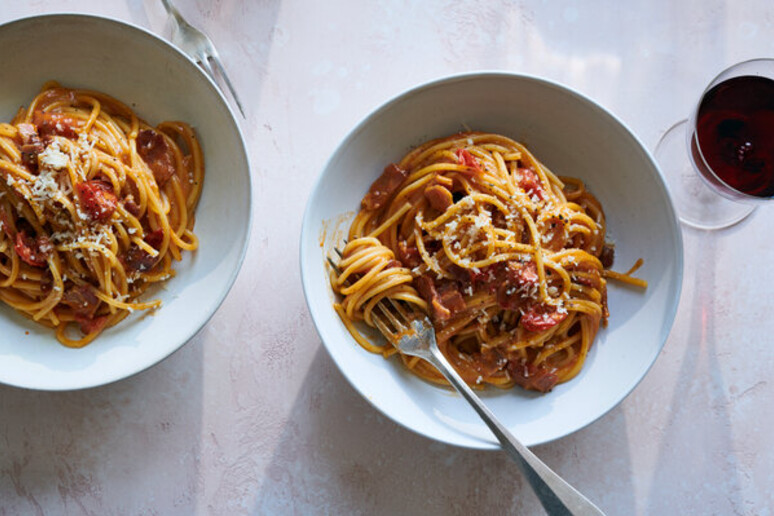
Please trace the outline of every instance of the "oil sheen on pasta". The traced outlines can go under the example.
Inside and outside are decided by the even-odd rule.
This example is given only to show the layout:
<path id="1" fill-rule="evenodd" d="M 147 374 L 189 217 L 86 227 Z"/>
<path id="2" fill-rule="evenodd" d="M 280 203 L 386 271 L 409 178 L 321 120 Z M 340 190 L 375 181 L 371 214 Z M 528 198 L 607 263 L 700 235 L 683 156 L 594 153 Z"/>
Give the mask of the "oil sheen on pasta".
<path id="1" fill-rule="evenodd" d="M 556 177 L 519 143 L 501 135 L 470 132 L 428 142 L 413 150 L 398 163 L 390 164 L 369 189 L 350 228 L 337 274 L 332 272 L 332 284 L 341 301 L 334 306 L 357 341 L 368 350 L 388 357 L 398 352 L 393 346 L 376 344 L 364 336 L 353 323 L 363 321 L 372 327 L 371 312 L 382 298 L 400 299 L 430 316 L 436 330 L 439 347 L 467 383 L 474 386 L 488 384 L 506 388 L 517 384 L 527 389 L 545 392 L 577 375 L 599 328 L 608 319 L 606 278 L 613 277 L 645 288 L 645 282 L 630 276 L 640 262 L 625 275 L 609 271 L 614 249 L 605 241 L 606 225 L 602 207 L 579 179 Z M 441 374 L 421 359 L 400 355 L 404 363 L 419 376 L 443 384 Z"/>
<path id="2" fill-rule="evenodd" d="M 194 251 L 199 243 L 193 232 L 195 209 L 201 193 L 204 171 L 202 151 L 192 128 L 183 122 L 163 122 L 152 128 L 121 102 L 101 92 L 64 88 L 53 82 L 47 83 L 27 108 L 21 108 L 10 123 L 0 123 L 0 300 L 34 320 L 55 330 L 57 339 L 66 346 L 82 347 L 134 311 L 159 308 L 160 300 L 141 301 L 137 298 L 151 285 L 166 280 L 174 275 L 173 263 L 180 260 L 184 251 Z"/>

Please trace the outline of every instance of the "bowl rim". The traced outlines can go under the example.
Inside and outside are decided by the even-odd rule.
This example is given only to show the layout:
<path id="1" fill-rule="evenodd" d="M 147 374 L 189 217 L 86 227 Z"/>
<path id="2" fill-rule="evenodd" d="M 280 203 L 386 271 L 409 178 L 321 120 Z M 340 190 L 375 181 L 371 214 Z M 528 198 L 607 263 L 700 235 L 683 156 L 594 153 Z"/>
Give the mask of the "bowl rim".
<path id="1" fill-rule="evenodd" d="M 654 356 L 641 375 L 631 386 L 620 394 L 615 402 L 582 425 L 560 435 L 533 443 L 525 443 L 529 446 L 545 444 L 564 438 L 596 422 L 623 402 L 647 375 L 660 356 L 673 328 L 682 293 L 682 285 L 684 277 L 684 246 L 681 226 L 662 171 L 652 153 L 635 133 L 618 117 L 595 100 L 569 86 L 547 78 L 531 74 L 500 70 L 475 70 L 441 76 L 409 87 L 390 97 L 362 117 L 341 139 L 317 175 L 309 194 L 302 220 L 299 259 L 303 292 L 313 323 L 323 345 L 340 372 L 356 392 L 381 414 L 406 429 L 435 441 L 468 449 L 498 450 L 502 447 L 492 435 L 492 441 L 470 438 L 463 440 L 442 439 L 428 431 L 412 427 L 382 410 L 374 399 L 362 392 L 346 369 L 340 364 L 337 356 L 323 337 L 322 321 L 326 318 L 318 311 L 311 294 L 313 288 L 311 274 L 306 264 L 319 246 L 308 246 L 304 244 L 315 235 L 309 235 L 315 222 L 312 218 L 311 207 L 325 178 L 326 172 L 351 141 L 359 135 L 373 119 L 377 118 L 397 104 L 414 95 L 439 86 L 470 80 L 513 79 L 530 81 L 562 91 L 585 103 L 604 116 L 621 129 L 643 152 L 651 167 L 656 173 L 653 177 L 666 203 L 668 211 L 667 216 L 675 237 L 670 244 L 674 247 L 675 261 L 675 290 L 664 313 L 664 332 Z"/>
<path id="2" fill-rule="evenodd" d="M 61 19 L 84 20 L 102 23 L 111 23 L 126 29 L 138 31 L 155 43 L 170 50 L 175 54 L 187 61 L 196 68 L 199 74 L 204 77 L 229 112 L 237 128 L 243 144 L 244 140 L 240 125 L 234 109 L 223 92 L 211 76 L 203 70 L 193 58 L 166 39 L 148 28 L 133 22 L 107 15 L 88 13 L 55 11 L 20 17 L 0 23 L 0 31 L 5 30 L 12 25 L 30 23 L 46 19 Z"/>
<path id="3" fill-rule="evenodd" d="M 114 25 L 140 36 L 187 62 L 206 83 L 211 93 L 218 99 L 218 103 L 225 107 L 238 139 L 237 143 L 246 167 L 244 177 L 245 181 L 247 217 L 240 251 L 234 268 L 230 273 L 221 291 L 213 301 L 211 308 L 199 325 L 193 325 L 184 334 L 176 345 L 170 346 L 152 360 L 135 370 L 130 370 L 107 378 L 103 377 L 88 381 L 77 378 L 54 385 L 42 385 L 31 382 L 27 383 L 0 378 L 0 384 L 25 390 L 55 392 L 84 390 L 112 384 L 139 374 L 162 362 L 181 349 L 205 328 L 230 293 L 243 265 L 249 245 L 253 221 L 253 196 L 252 169 L 245 139 L 234 110 L 223 93 L 214 81 L 190 56 L 162 37 L 147 28 L 128 21 L 109 16 L 86 13 L 51 12 L 17 18 L 0 24 L 0 32 L 10 27 L 49 19 L 53 20 L 62 19 Z"/>

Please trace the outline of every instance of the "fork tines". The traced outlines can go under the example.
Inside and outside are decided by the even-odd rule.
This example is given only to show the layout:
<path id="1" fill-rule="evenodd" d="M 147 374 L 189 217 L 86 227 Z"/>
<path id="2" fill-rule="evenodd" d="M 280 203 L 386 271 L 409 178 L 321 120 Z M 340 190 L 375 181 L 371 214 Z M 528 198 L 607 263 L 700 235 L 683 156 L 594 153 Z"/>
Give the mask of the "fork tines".
<path id="1" fill-rule="evenodd" d="M 399 302 L 388 298 L 384 298 L 376 305 L 380 313 L 371 312 L 371 316 L 372 320 L 383 335 L 391 341 L 398 341 L 401 335 L 409 330 L 408 326 L 409 316 Z M 404 320 L 402 322 L 398 316 Z M 391 326 L 387 325 L 388 321 Z M 384 318 L 379 314 L 383 314 Z"/>
<path id="2" fill-rule="evenodd" d="M 199 64 L 224 93 L 228 90 L 243 118 L 246 118 L 242 104 L 222 64 L 216 48 L 209 37 L 203 32 L 190 24 L 180 13 L 170 0 L 161 0 L 163 5 L 174 24 L 172 36 L 172 42 Z M 225 83 L 226 89 L 221 85 Z"/>

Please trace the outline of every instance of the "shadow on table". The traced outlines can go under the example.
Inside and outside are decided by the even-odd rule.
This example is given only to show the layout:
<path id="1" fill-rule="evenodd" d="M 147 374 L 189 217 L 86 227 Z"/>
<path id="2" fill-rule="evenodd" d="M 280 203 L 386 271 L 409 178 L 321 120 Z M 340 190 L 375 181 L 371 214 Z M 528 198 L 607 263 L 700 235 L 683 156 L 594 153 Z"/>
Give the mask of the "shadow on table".
<path id="1" fill-rule="evenodd" d="M 468 450 L 437 443 L 404 429 L 376 411 L 349 385 L 321 346 L 312 362 L 266 470 L 265 478 L 256 495 L 252 513 L 259 514 L 323 512 L 339 513 L 400 514 L 420 512 L 424 514 L 540 514 L 540 505 L 515 464 L 504 453 Z M 534 448 L 535 453 L 577 488 L 601 506 L 615 502 L 617 507 L 634 508 L 632 489 L 624 485 L 631 476 L 623 412 L 616 409 L 590 427 L 556 442 Z"/>
<path id="2" fill-rule="evenodd" d="M 0 514 L 61 514 L 65 513 L 104 514 L 120 508 L 128 514 L 155 513 L 154 495 L 165 500 L 186 500 L 194 490 L 198 476 L 203 384 L 202 370 L 203 354 L 202 339 L 200 335 L 161 363 L 135 376 L 106 386 L 71 392 L 43 392 L 0 386 Z"/>
<path id="3" fill-rule="evenodd" d="M 668 417 L 664 425 L 652 480 L 644 514 L 673 514 L 682 512 L 680 506 L 675 505 L 676 500 L 684 504 L 683 511 L 699 506 L 714 506 L 717 511 L 743 511 L 745 507 L 738 473 L 729 475 L 727 471 L 735 469 L 720 466 L 734 461 L 731 415 L 729 411 L 730 404 L 720 365 L 722 358 L 718 348 L 718 336 L 715 330 L 715 317 L 721 312 L 723 300 L 717 298 L 716 279 L 719 272 L 714 262 L 685 259 L 687 263 L 704 263 L 708 265 L 686 269 L 684 293 L 692 292 L 692 299 L 685 295 L 681 304 L 690 314 L 685 328 L 677 327 L 670 341 L 679 349 L 671 360 L 681 362 L 674 376 L 676 383 L 670 390 L 674 395 L 668 402 Z M 716 257 L 718 250 L 718 238 L 728 237 L 729 229 L 723 234 L 686 229 L 686 237 L 701 239 L 703 246 L 692 246 L 705 256 Z"/>

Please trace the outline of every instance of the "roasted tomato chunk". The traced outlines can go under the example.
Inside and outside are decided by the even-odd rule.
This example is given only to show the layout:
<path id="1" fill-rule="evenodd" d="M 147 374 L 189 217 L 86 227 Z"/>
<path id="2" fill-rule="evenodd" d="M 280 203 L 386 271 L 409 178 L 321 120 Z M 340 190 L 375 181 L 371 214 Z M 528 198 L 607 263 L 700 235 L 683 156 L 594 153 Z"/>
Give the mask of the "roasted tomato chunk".
<path id="1" fill-rule="evenodd" d="M 98 180 L 89 180 L 77 185 L 76 189 L 82 208 L 91 220 L 105 222 L 110 219 L 113 213 L 117 209 L 118 200 L 112 189 L 111 185 Z"/>
<path id="2" fill-rule="evenodd" d="M 538 174 L 532 168 L 519 168 L 519 173 L 522 175 L 519 181 L 519 185 L 526 193 L 532 197 L 536 197 L 541 200 L 545 198 L 543 188 L 540 182 Z"/>
<path id="3" fill-rule="evenodd" d="M 504 273 L 497 276 L 505 276 L 500 280 L 500 284 L 497 290 L 497 299 L 498 303 L 502 308 L 512 310 L 517 310 L 527 305 L 537 296 L 539 284 L 539 277 L 537 272 L 537 268 L 534 262 L 530 261 L 522 263 L 517 261 L 510 261 L 505 265 Z"/>
<path id="4" fill-rule="evenodd" d="M 477 174 L 482 172 L 482 169 L 478 160 L 466 149 L 461 148 L 456 151 L 456 156 L 460 164 L 466 166 L 472 172 Z"/>
<path id="5" fill-rule="evenodd" d="M 37 127 L 40 138 L 47 139 L 53 136 L 62 136 L 67 138 L 74 139 L 78 137 L 77 129 L 79 124 L 76 120 L 69 116 L 61 113 L 56 113 L 40 111 L 35 111 L 33 115 L 33 123 Z"/>
<path id="6" fill-rule="evenodd" d="M 547 330 L 563 321 L 568 315 L 566 311 L 560 311 L 555 307 L 551 305 L 541 304 L 537 304 L 529 307 L 523 314 L 520 320 L 520 324 L 528 331 L 539 332 Z"/>

